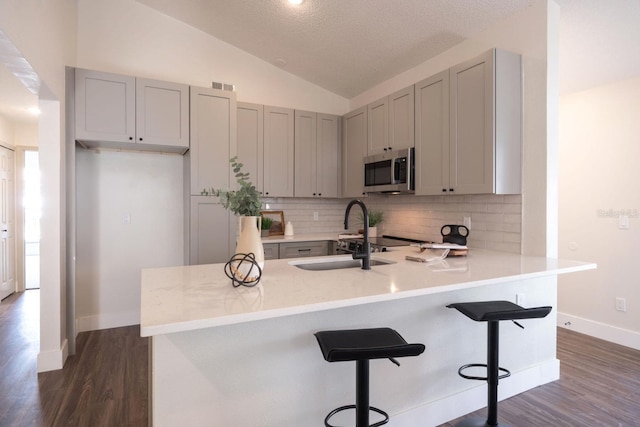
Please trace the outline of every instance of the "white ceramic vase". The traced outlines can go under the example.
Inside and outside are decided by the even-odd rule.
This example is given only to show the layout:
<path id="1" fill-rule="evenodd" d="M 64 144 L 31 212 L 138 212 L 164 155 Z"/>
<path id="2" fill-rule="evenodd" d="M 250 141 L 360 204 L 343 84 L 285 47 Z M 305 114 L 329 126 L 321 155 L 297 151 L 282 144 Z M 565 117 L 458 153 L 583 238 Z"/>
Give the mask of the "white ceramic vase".
<path id="1" fill-rule="evenodd" d="M 238 226 L 239 234 L 236 246 L 236 254 L 240 253 L 247 254 L 254 253 L 256 263 L 260 266 L 260 270 L 264 268 L 264 250 L 261 238 L 261 217 L 257 216 L 239 216 L 239 221 Z M 258 269 L 250 263 L 236 263 L 236 267 L 233 274 L 239 279 L 246 278 L 245 280 L 254 281 L 258 279 Z"/>

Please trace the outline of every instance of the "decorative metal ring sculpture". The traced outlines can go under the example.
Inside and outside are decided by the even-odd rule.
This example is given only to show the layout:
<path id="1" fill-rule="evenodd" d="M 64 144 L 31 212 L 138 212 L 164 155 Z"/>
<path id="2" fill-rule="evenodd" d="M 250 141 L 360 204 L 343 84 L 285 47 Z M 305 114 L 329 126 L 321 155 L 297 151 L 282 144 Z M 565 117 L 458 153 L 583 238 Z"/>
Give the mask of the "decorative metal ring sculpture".
<path id="1" fill-rule="evenodd" d="M 262 274 L 262 270 L 255 258 L 255 253 L 250 253 L 246 254 L 242 253 L 238 253 L 233 255 L 231 259 L 226 263 L 224 269 L 226 276 L 232 280 L 232 285 L 235 287 L 243 286 L 250 287 L 256 286 L 259 282 Z"/>

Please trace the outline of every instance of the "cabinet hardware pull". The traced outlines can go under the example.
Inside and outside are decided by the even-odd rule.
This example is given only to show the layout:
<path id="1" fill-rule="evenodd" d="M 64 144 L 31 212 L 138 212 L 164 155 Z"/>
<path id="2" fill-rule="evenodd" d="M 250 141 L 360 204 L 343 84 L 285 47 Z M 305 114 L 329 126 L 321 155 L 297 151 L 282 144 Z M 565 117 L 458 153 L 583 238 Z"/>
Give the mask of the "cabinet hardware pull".
<path id="1" fill-rule="evenodd" d="M 449 189 L 450 192 L 454 192 L 454 189 L 452 188 Z"/>
<path id="2" fill-rule="evenodd" d="M 305 249 L 298 249 L 298 252 L 309 252 L 312 250 L 309 248 Z"/>

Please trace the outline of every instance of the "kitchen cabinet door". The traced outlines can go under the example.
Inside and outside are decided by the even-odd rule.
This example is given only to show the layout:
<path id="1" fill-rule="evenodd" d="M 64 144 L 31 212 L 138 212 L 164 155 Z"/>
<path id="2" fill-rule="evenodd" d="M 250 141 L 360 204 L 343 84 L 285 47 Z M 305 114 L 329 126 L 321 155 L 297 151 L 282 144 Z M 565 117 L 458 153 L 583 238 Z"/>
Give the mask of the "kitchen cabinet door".
<path id="1" fill-rule="evenodd" d="M 395 150 L 414 147 L 414 122 L 415 118 L 414 111 L 414 86 L 412 85 L 393 94 L 388 97 L 389 113 L 389 122 L 388 120 L 389 132 L 388 149 Z"/>
<path id="2" fill-rule="evenodd" d="M 329 255 L 329 241 L 321 241 L 319 242 L 305 242 L 283 243 L 279 243 L 279 253 L 280 259 L 293 258 L 307 257 L 324 256 Z"/>
<path id="3" fill-rule="evenodd" d="M 263 243 L 264 251 L 264 259 L 267 260 L 279 259 L 279 244 L 275 243 Z"/>
<path id="4" fill-rule="evenodd" d="M 485 54 L 452 68 L 450 72 L 450 136 L 451 152 L 455 154 L 450 163 L 450 187 L 458 194 L 480 194 L 484 193 L 515 194 L 521 192 L 521 144 L 522 102 L 521 57 L 514 53 L 493 49 Z"/>
<path id="5" fill-rule="evenodd" d="M 264 155 L 263 136 L 263 105 L 237 102 L 237 153 L 239 161 L 244 164 L 243 171 L 250 174 L 251 181 L 261 193 L 263 190 L 263 159 Z"/>
<path id="6" fill-rule="evenodd" d="M 318 196 L 317 185 L 317 114 L 313 112 L 295 110 L 295 159 L 294 163 L 295 167 L 295 184 L 294 195 L 297 197 L 314 197 Z"/>
<path id="7" fill-rule="evenodd" d="M 354 197 L 359 198 L 365 196 L 364 187 L 364 158 L 367 154 L 367 107 L 364 106 L 343 116 L 342 136 L 342 197 Z"/>
<path id="8" fill-rule="evenodd" d="M 133 143 L 135 138 L 135 78 L 133 77 L 82 69 L 76 69 L 75 107 L 76 111 L 76 139 L 83 141 L 107 141 L 123 143 Z"/>
<path id="9" fill-rule="evenodd" d="M 189 85 L 138 78 L 136 82 L 136 142 L 142 144 L 181 147 L 189 148 Z"/>
<path id="10" fill-rule="evenodd" d="M 414 147 L 414 87 L 413 85 L 380 99 L 368 105 L 368 116 L 367 155 L 369 156 L 395 150 Z"/>
<path id="11" fill-rule="evenodd" d="M 449 70 L 446 70 L 415 84 L 415 163 L 416 181 L 415 195 L 435 195 L 447 193 L 449 188 L 450 156 L 455 156 L 455 152 L 451 153 L 449 139 Z"/>
<path id="12" fill-rule="evenodd" d="M 295 110 L 295 197 L 338 197 L 339 167 L 339 129 L 337 116 L 325 114 Z"/>
<path id="13" fill-rule="evenodd" d="M 337 198 L 339 194 L 340 170 L 340 120 L 339 116 L 317 113 L 317 144 L 316 153 L 317 159 L 316 170 L 317 180 L 316 184 L 317 196 L 322 197 Z"/>
<path id="14" fill-rule="evenodd" d="M 236 155 L 236 119 L 237 115 L 236 94 L 232 92 L 207 88 L 191 87 L 190 107 L 190 120 L 191 148 L 189 154 L 191 185 L 191 195 L 200 195 L 204 189 L 231 189 L 235 184 L 235 179 L 228 159 Z"/>
<path id="15" fill-rule="evenodd" d="M 367 106 L 367 155 L 369 156 L 382 153 L 388 150 L 389 146 L 389 124 L 388 101 L 388 97 L 384 97 L 372 103 Z"/>
<path id="16" fill-rule="evenodd" d="M 190 237 L 188 263 L 192 265 L 197 264 L 226 263 L 234 253 L 237 226 L 233 221 L 237 218 L 223 207 L 216 198 L 204 196 L 192 196 L 190 203 L 190 222 L 189 233 Z"/>
<path id="17" fill-rule="evenodd" d="M 285 108 L 264 106 L 264 176 L 263 180 L 264 186 L 264 197 L 293 197 L 294 193 L 294 110 Z"/>

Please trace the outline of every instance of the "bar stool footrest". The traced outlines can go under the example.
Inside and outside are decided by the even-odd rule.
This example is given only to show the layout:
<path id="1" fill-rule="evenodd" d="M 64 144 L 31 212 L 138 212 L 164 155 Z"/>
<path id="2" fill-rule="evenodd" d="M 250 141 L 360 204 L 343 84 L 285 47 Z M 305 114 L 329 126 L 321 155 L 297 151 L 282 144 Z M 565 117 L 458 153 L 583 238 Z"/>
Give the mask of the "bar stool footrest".
<path id="1" fill-rule="evenodd" d="M 329 419 L 336 414 L 342 411 L 352 409 L 356 410 L 356 405 L 347 405 L 335 409 L 328 414 L 325 419 L 324 422 L 325 427 L 340 427 L 329 424 Z M 370 425 L 369 427 L 378 427 L 388 423 L 389 421 L 389 415 L 385 412 L 378 408 L 370 406 L 369 410 L 377 413 L 385 417 L 380 421 Z"/>
<path id="2" fill-rule="evenodd" d="M 458 371 L 459 376 L 466 379 L 486 381 L 488 377 L 482 377 L 466 375 L 462 371 L 468 368 L 482 367 L 487 368 L 487 364 L 467 364 L 460 367 Z M 512 373 L 510 371 L 502 367 L 498 367 L 498 370 L 504 373 L 498 376 L 498 380 L 509 377 Z"/>

